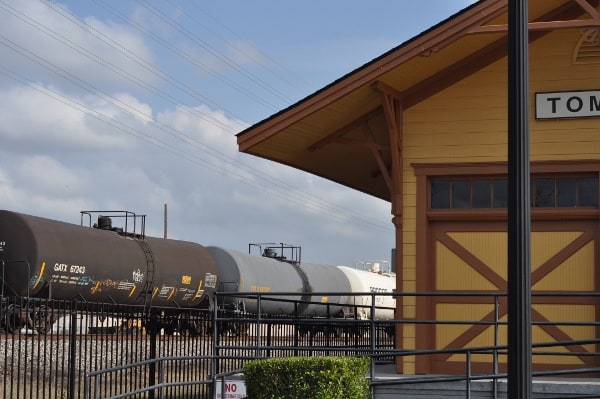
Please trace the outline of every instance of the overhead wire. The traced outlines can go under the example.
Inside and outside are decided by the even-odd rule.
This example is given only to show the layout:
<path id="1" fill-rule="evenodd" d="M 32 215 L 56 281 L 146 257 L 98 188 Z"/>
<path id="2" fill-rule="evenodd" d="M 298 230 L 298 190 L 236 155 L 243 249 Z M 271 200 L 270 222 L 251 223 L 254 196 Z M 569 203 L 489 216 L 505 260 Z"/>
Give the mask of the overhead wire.
<path id="1" fill-rule="evenodd" d="M 231 87 L 255 102 L 263 105 L 271 111 L 278 110 L 278 106 L 266 100 L 262 97 L 249 90 L 237 83 L 226 77 L 216 69 L 209 66 L 205 63 L 192 56 L 187 52 L 171 44 L 142 25 L 123 15 L 116 9 L 105 1 L 101 0 L 91 0 L 112 14 L 143 34 L 167 49 L 168 50 L 188 62 L 193 66 L 200 68 L 213 76 L 222 82 Z"/>
<path id="2" fill-rule="evenodd" d="M 233 112 L 200 92 L 171 74 L 157 67 L 149 60 L 128 49 L 104 33 L 77 16 L 68 11 L 62 4 L 57 3 L 53 0 L 38 0 L 44 3 L 55 12 L 61 16 L 112 48 L 158 78 L 178 89 L 195 100 L 204 102 L 211 105 L 214 109 L 222 109 L 239 121 L 244 119 Z M 240 129 L 244 127 L 240 123 Z"/>
<path id="3" fill-rule="evenodd" d="M 159 129 L 172 135 L 188 144 L 192 144 L 198 148 L 245 172 L 255 175 L 259 173 L 264 180 L 268 180 L 273 184 L 269 187 L 278 186 L 283 187 L 287 199 L 292 189 L 293 191 L 302 195 L 293 197 L 301 198 L 304 205 L 308 202 L 313 209 L 322 211 L 327 210 L 330 215 L 333 208 L 336 212 L 348 215 L 353 215 L 354 219 L 358 218 L 369 224 L 373 224 L 373 220 L 362 216 L 349 210 L 338 207 L 332 207 L 329 203 L 302 191 L 283 182 L 269 176 L 265 176 L 262 172 L 245 164 L 243 169 L 232 158 L 198 142 L 190 137 L 173 128 L 155 121 L 151 116 L 144 115 L 151 118 L 153 124 Z M 63 77 L 65 79 L 85 89 L 89 92 L 102 98 L 106 101 L 110 102 L 126 112 L 139 117 L 142 111 L 122 102 L 115 98 L 103 92 L 96 87 L 78 78 L 61 68 L 47 61 L 42 61 L 41 59 L 9 39 L 3 36 L 3 44 L 8 47 L 42 66 Z M 71 42 L 62 40 L 55 35 L 49 34 L 50 30 L 46 27 L 47 31 L 43 32 L 75 50 L 80 51 L 73 47 L 78 47 Z M 96 62 L 102 63 L 102 58 L 97 56 L 91 58 Z M 381 223 L 379 227 L 389 231 L 389 225 Z M 36 23 L 32 19 L 27 17 L 27 23 L 31 25 Z M 0 3 L 6 6 L 12 8 L 2 1 Z M 43 31 L 38 25 L 36 29 Z M 259 187 L 264 190 L 264 184 Z M 221 169 L 212 169 L 218 172 Z M 9 11 L 16 16 L 15 12 Z M 238 178 L 243 175 L 237 174 Z M 23 20 L 22 16 L 18 17 Z"/>
<path id="4" fill-rule="evenodd" d="M 285 182 L 268 175 L 257 169 L 240 161 L 236 160 L 217 150 L 168 125 L 159 122 L 143 111 L 124 102 L 86 81 L 80 79 L 69 72 L 19 45 L 5 36 L 0 34 L 0 43 L 26 58 L 93 95 L 97 96 L 114 105 L 126 113 L 138 118 L 142 118 L 161 131 L 170 135 L 186 144 L 191 145 L 209 155 L 217 158 L 231 167 L 254 176 L 261 176 L 262 184 L 261 189 L 265 187 L 264 183 L 269 183 L 268 188 L 284 192 L 288 195 L 295 193 L 294 198 L 298 198 L 305 204 L 309 204 L 312 209 L 330 212 L 352 214 L 355 219 L 363 219 L 371 225 L 375 222 L 346 208 L 332 207 L 329 203 L 307 193 Z M 235 176 L 242 176 L 241 173 Z"/>
<path id="5" fill-rule="evenodd" d="M 199 37 L 194 33 L 186 29 L 181 25 L 175 21 L 168 15 L 153 6 L 148 2 L 143 0 L 136 0 L 138 4 L 156 16 L 163 21 L 169 26 L 174 29 L 195 44 L 199 46 L 215 57 L 226 65 L 230 67 L 252 82 L 289 104 L 293 101 L 287 95 L 270 84 L 252 73 L 241 67 L 229 57 L 209 43 Z"/>
<path id="6" fill-rule="evenodd" d="M 120 121 L 111 116 L 94 109 L 79 101 L 67 97 L 55 90 L 43 86 L 26 78 L 11 70 L 0 65 L 0 74 L 1 74 L 82 113 L 98 120 L 120 131 L 163 149 L 176 155 L 180 158 L 201 166 L 219 174 L 231 177 L 249 186 L 263 191 L 267 191 L 288 202 L 293 202 L 319 212 L 324 211 L 318 204 L 308 203 L 302 198 L 291 195 L 289 191 L 276 186 L 265 186 L 262 181 L 248 178 L 248 174 L 243 174 L 238 171 L 233 171 L 222 167 L 222 164 L 218 164 L 206 159 L 187 149 L 183 149 L 155 137 L 149 137 L 147 133 Z M 380 224 L 368 219 L 352 218 L 353 221 L 384 231 L 391 231 L 390 226 Z M 342 212 L 335 212 L 335 208 L 331 208 L 327 216 L 343 222 L 348 220 L 348 216 Z"/>
<path id="7" fill-rule="evenodd" d="M 271 74 L 295 89 L 303 93 L 310 93 L 318 90 L 318 88 L 305 80 L 299 75 L 268 54 L 258 49 L 260 57 L 258 57 L 252 52 L 245 51 L 238 48 L 237 50 L 249 59 L 253 60 L 255 64 L 260 66 Z M 213 21 L 233 37 L 241 41 L 245 40 L 228 26 L 217 19 L 203 8 L 196 2 L 186 2 L 186 6 L 192 7 L 199 12 Z M 212 29 L 195 17 L 195 13 L 191 12 L 184 12 L 183 16 L 217 36 L 218 38 L 231 47 L 237 47 L 227 37 Z M 175 4 L 173 0 L 164 0 L 174 8 L 180 7 Z M 269 66 L 273 65 L 286 72 L 286 74 L 279 73 L 276 69 Z M 294 76 L 294 80 L 289 79 L 288 76 Z M 269 63 L 262 62 L 266 59 Z"/>
<path id="8" fill-rule="evenodd" d="M 114 105 L 123 111 L 135 117 L 147 120 L 158 129 L 214 157 L 227 164 L 234 169 L 241 171 L 231 176 L 239 177 L 246 176 L 260 176 L 262 180 L 260 188 L 264 190 L 266 183 L 271 183 L 266 186 L 271 190 L 280 192 L 287 196 L 294 193 L 293 197 L 314 210 L 332 212 L 349 215 L 351 214 L 346 210 L 333 208 L 328 202 L 322 200 L 279 180 L 267 175 L 255 168 L 238 161 L 198 141 L 176 129 L 153 119 L 142 111 L 112 96 L 86 81 L 82 80 L 60 67 L 40 57 L 0 34 L 0 43 L 33 62 L 43 67 L 93 95 L 97 96 Z M 362 219 L 369 224 L 375 224 L 373 220 L 368 219 L 359 214 L 354 213 L 353 219 Z M 143 137 L 147 141 L 147 136 L 133 135 L 138 138 Z M 214 171 L 220 172 L 219 168 L 209 168 Z M 167 145 L 163 143 L 163 148 Z M 122 126 L 119 130 L 123 130 Z"/>
<path id="9" fill-rule="evenodd" d="M 108 70 L 131 82 L 140 88 L 174 105 L 179 105 L 183 102 L 157 87 L 131 73 L 111 62 L 86 49 L 60 33 L 35 20 L 6 3 L 4 0 L 0 0 L 0 8 L 14 16 L 40 32 L 70 48 L 91 61 L 96 63 L 102 66 Z M 196 112 L 193 108 L 188 108 L 188 111 L 196 116 L 206 120 L 217 127 L 228 130 L 230 126 L 224 125 L 220 121 L 213 118 L 208 118 L 204 115 Z"/>

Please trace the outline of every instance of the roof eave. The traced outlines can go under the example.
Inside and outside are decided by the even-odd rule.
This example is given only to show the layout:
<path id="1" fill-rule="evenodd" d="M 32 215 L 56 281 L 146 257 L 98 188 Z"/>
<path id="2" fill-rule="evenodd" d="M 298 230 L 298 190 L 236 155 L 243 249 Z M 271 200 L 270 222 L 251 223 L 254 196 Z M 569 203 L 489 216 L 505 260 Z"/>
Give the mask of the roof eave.
<path id="1" fill-rule="evenodd" d="M 320 90 L 285 109 L 237 134 L 237 143 L 241 152 L 249 152 L 252 147 L 274 135 L 316 111 L 342 98 L 349 93 L 358 88 L 377 80 L 381 76 L 399 65 L 432 49 L 437 48 L 456 40 L 465 35 L 474 27 L 481 25 L 485 22 L 506 11 L 508 0 L 481 0 L 418 35 L 366 64 L 349 73 Z"/>

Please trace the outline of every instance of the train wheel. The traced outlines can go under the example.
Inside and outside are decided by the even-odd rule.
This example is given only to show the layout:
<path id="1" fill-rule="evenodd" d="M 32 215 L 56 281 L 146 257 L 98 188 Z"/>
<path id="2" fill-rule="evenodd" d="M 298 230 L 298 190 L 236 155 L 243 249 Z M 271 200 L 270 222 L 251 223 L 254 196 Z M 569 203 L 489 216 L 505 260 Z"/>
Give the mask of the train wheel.
<path id="1" fill-rule="evenodd" d="M 8 332 L 14 333 L 22 328 L 24 324 L 21 315 L 21 309 L 17 306 L 12 304 L 7 307 L 5 318 L 5 325 Z"/>
<path id="2" fill-rule="evenodd" d="M 45 334 L 49 332 L 53 323 L 52 312 L 44 304 L 33 309 L 30 315 L 30 322 L 32 328 L 40 333 Z"/>
<path id="3" fill-rule="evenodd" d="M 199 336 L 203 334 L 204 333 L 203 326 L 201 322 L 197 320 L 190 320 L 188 323 L 188 330 L 190 335 L 196 337 L 194 336 Z"/>

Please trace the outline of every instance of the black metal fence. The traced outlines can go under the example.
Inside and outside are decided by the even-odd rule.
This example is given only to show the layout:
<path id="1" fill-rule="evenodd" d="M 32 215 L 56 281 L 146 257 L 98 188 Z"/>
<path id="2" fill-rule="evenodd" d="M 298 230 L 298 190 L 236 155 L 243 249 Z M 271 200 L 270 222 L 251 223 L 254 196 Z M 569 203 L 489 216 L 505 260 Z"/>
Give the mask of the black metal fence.
<path id="1" fill-rule="evenodd" d="M 392 350 L 394 346 L 394 324 L 392 320 L 363 319 L 358 317 L 359 312 L 346 309 L 351 316 L 334 316 L 317 317 L 289 315 L 271 315 L 253 314 L 229 310 L 213 312 L 216 322 L 214 338 L 215 373 L 225 373 L 241 368 L 244 362 L 252 358 L 299 356 L 370 356 L 376 351 L 385 351 Z M 243 300 L 287 302 L 285 298 L 298 295 L 287 293 L 249 294 L 245 297 L 238 294 L 216 293 L 216 305 L 233 302 L 227 299 L 234 298 Z M 379 356 L 374 360 L 379 363 L 393 363 L 393 356 Z M 326 307 L 332 305 L 303 301 L 301 305 L 321 306 Z M 375 301 L 369 300 L 374 305 L 361 305 L 371 309 L 370 315 L 376 315 Z M 371 293 L 356 293 L 348 295 L 373 298 Z M 336 295 L 336 293 L 320 293 L 314 296 L 323 297 Z M 219 310 L 225 306 L 217 306 Z M 328 313 L 316 311 L 321 314 Z"/>
<path id="2" fill-rule="evenodd" d="M 349 356 L 371 356 L 373 364 L 392 363 L 397 358 L 439 355 L 445 352 L 453 352 L 465 358 L 465 375 L 440 377 L 445 381 L 465 381 L 467 389 L 471 380 L 507 378 L 495 365 L 485 375 L 472 373 L 470 368 L 471 356 L 486 356 L 495 359 L 506 357 L 506 347 L 498 345 L 497 332 L 507 324 L 498 316 L 491 320 L 442 320 L 393 319 L 377 317 L 366 319 L 355 316 L 366 312 L 348 310 L 342 315 L 319 317 L 300 317 L 293 314 L 281 315 L 249 314 L 241 307 L 230 305 L 238 301 L 286 301 L 284 293 L 238 295 L 233 302 L 230 294 L 217 293 L 212 310 L 173 308 L 148 308 L 110 304 L 6 297 L 1 299 L 0 316 L 0 395 L 4 398 L 34 399 L 131 397 L 142 398 L 210 398 L 215 376 L 238 372 L 249 359 L 264 357 L 332 355 Z M 394 330 L 400 326 L 423 325 L 490 325 L 496 332 L 489 346 L 474 348 L 449 348 L 442 350 L 423 348 L 405 350 L 394 347 Z M 600 354 L 595 350 L 600 343 L 596 333 L 600 324 L 593 320 L 546 320 L 536 325 L 558 327 L 568 325 L 582 329 L 575 342 L 534 343 L 534 356 L 582 356 L 599 358 Z M 371 375 L 374 386 L 414 383 L 430 376 L 380 380 Z M 577 370 L 555 370 L 547 374 L 598 373 L 598 368 L 588 366 Z M 395 297 L 436 297 L 444 294 L 396 293 Z M 491 307 L 498 309 L 504 294 L 489 294 Z M 367 305 L 372 316 L 380 314 L 373 295 Z M 565 353 L 563 348 L 570 345 L 588 350 Z M 588 303 L 595 307 L 600 294 L 590 294 Z M 459 297 L 459 292 L 444 295 Z M 593 332 L 588 337 L 583 331 Z"/>
<path id="3" fill-rule="evenodd" d="M 0 310 L 0 395 L 5 398 L 70 398 L 140 397 L 209 398 L 213 375 L 230 373 L 241 368 L 248 359 L 269 356 L 354 355 L 368 354 L 376 347 L 392 349 L 393 345 L 392 323 L 376 325 L 366 320 L 322 317 L 318 318 L 275 315 L 271 316 L 251 314 L 220 304 L 217 296 L 215 310 L 126 306 L 114 304 L 4 297 Z M 146 390 L 147 386 L 161 389 Z"/>
<path id="4" fill-rule="evenodd" d="M 212 331 L 210 312 L 196 309 L 153 309 L 149 311 L 139 307 L 106 304 L 53 301 L 25 298 L 2 298 L 2 333 L 0 337 L 0 378 L 3 383 L 0 389 L 0 397 L 9 398 L 83 398 L 85 374 L 89 372 L 163 357 L 186 356 L 193 354 L 211 355 L 213 339 L 205 334 Z M 141 368 L 123 370 L 106 377 L 100 384 L 95 385 L 94 397 L 109 397 L 143 388 L 155 384 L 157 373 L 153 364 Z M 199 359 L 166 363 L 169 379 L 188 379 L 200 375 L 207 379 L 211 372 L 211 361 Z M 206 391 L 206 387 L 198 386 L 173 387 L 170 398 L 198 397 Z"/>

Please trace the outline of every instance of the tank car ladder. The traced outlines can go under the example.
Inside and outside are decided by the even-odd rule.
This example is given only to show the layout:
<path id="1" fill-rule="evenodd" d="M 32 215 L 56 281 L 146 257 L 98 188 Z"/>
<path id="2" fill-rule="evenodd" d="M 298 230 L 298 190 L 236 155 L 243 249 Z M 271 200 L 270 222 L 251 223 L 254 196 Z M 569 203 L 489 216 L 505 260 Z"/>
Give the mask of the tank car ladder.
<path id="1" fill-rule="evenodd" d="M 154 257 L 151 249 L 147 242 L 142 238 L 136 239 L 134 240 L 138 243 L 145 255 L 147 268 L 146 269 L 146 277 L 140 293 L 138 299 L 144 300 L 143 301 L 145 309 L 150 305 L 152 298 L 154 283 L 155 266 Z"/>

